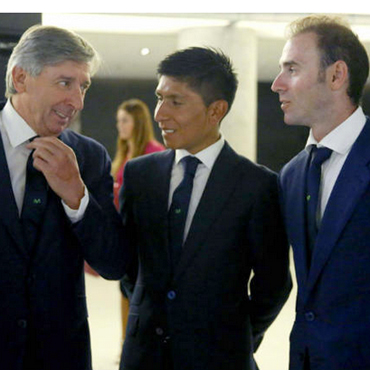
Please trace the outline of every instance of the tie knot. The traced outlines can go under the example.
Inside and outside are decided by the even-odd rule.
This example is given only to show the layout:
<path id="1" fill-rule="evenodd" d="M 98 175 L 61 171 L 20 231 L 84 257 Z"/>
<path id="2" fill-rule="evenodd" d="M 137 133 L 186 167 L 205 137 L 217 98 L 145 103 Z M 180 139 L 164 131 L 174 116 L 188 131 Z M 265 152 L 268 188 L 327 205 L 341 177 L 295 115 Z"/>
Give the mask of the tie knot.
<path id="1" fill-rule="evenodd" d="M 182 161 L 185 166 L 185 173 L 189 175 L 194 177 L 197 167 L 200 162 L 200 161 L 197 157 L 193 156 L 187 156 L 182 159 Z"/>
<path id="2" fill-rule="evenodd" d="M 322 165 L 330 156 L 332 152 L 332 150 L 328 148 L 324 147 L 316 148 L 318 147 L 314 146 L 312 148 L 312 164 L 318 166 Z"/>

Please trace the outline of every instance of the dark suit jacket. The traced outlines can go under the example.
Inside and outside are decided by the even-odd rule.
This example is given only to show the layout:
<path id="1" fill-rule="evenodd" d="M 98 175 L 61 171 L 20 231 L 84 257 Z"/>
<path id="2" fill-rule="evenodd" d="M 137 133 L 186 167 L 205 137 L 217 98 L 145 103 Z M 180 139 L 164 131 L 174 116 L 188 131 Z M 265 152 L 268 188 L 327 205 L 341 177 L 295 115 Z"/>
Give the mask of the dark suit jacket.
<path id="1" fill-rule="evenodd" d="M 132 244 L 137 249 L 139 264 L 138 276 L 131 302 L 126 336 L 121 363 L 121 369 L 132 370 L 162 370 L 168 336 L 175 370 L 244 370 L 255 369 L 253 354 L 262 338 L 263 333 L 275 318 L 289 295 L 291 284 L 288 268 L 288 247 L 278 203 L 276 175 L 238 155 L 226 143 L 215 163 L 196 212 L 175 273 L 171 277 L 168 238 L 168 199 L 171 171 L 174 159 L 174 151 L 170 150 L 134 159 L 128 162 L 125 169 L 123 190 L 120 195 L 122 216 L 125 224 L 131 232 Z M 248 297 L 248 283 L 253 269 L 254 275 Z"/>
<path id="2" fill-rule="evenodd" d="M 304 212 L 305 169 L 308 161 L 308 153 L 304 150 L 281 170 L 281 183 L 285 216 L 289 239 L 293 247 L 298 285 L 297 315 L 291 336 L 291 370 L 303 370 L 302 359 L 306 346 L 309 350 L 311 361 L 311 370 L 360 370 L 370 369 L 370 211 L 370 121 L 368 120 L 365 127 L 351 150 L 335 185 L 325 211 L 316 243 L 310 269 L 307 269 Z"/>
<path id="3" fill-rule="evenodd" d="M 85 292 L 83 262 L 85 258 L 104 278 L 119 279 L 124 268 L 122 224 L 120 218 L 113 205 L 113 186 L 110 174 L 110 161 L 104 148 L 94 141 L 66 129 L 60 139 L 75 150 L 82 177 L 90 193 L 90 201 L 83 220 L 73 225 L 67 217 L 62 206 L 60 198 L 49 189 L 47 208 L 41 228 L 40 238 L 32 251 L 27 249 L 16 206 L 1 137 L 0 142 L 0 302 L 0 368 L 5 370 L 24 370 L 24 355 L 26 346 L 31 346 L 34 358 L 26 369 L 51 370 L 91 370 L 90 347 Z"/>

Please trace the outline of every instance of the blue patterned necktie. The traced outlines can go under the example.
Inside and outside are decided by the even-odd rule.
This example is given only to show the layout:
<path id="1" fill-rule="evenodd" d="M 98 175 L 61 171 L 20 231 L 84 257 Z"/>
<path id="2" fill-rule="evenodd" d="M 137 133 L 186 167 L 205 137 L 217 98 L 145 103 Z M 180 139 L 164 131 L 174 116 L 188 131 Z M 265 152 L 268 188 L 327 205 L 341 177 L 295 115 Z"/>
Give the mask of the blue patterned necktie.
<path id="1" fill-rule="evenodd" d="M 181 161 L 185 166 L 184 176 L 183 179 L 179 185 L 175 190 L 173 194 L 172 201 L 169 212 L 169 239 L 171 250 L 172 267 L 175 268 L 180 257 L 184 238 L 184 231 L 193 185 L 193 181 L 197 167 L 200 162 L 200 160 L 192 156 L 186 156 Z"/>
<path id="2" fill-rule="evenodd" d="M 306 201 L 307 208 L 307 243 L 309 247 L 308 251 L 310 260 L 315 243 L 318 229 L 317 215 L 318 209 L 321 174 L 321 165 L 330 157 L 332 150 L 324 147 L 318 148 L 314 144 L 311 150 L 310 159 L 310 163 L 308 167 L 307 176 Z"/>
<path id="3" fill-rule="evenodd" d="M 48 186 L 44 175 L 33 166 L 33 150 L 28 157 L 26 168 L 26 181 L 25 192 L 21 215 L 21 220 L 25 236 L 29 246 L 29 248 L 32 248 L 36 241 L 39 230 L 39 226 L 46 207 Z"/>

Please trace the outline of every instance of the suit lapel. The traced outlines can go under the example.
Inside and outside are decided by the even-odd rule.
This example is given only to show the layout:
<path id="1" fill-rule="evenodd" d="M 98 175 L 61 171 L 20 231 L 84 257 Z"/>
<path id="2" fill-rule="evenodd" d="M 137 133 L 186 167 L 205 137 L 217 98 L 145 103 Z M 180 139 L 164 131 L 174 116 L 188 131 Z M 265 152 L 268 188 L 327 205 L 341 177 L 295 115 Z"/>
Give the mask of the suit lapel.
<path id="1" fill-rule="evenodd" d="M 351 216 L 362 195 L 369 185 L 370 181 L 370 171 L 369 167 L 370 157 L 370 148 L 369 144 L 370 136 L 370 122 L 368 121 L 348 156 L 344 165 L 339 175 L 327 205 L 322 221 L 320 230 L 318 235 L 312 262 L 312 266 L 309 277 L 308 285 L 308 289 L 312 289 L 328 258 L 341 233 Z"/>
<path id="2" fill-rule="evenodd" d="M 0 171 L 1 175 L 0 192 L 0 218 L 5 225 L 8 229 L 14 240 L 19 248 L 23 254 L 28 255 L 25 245 L 23 237 L 23 232 L 21 227 L 18 213 L 18 209 L 16 204 L 13 192 L 7 163 L 1 135 L 0 133 Z"/>
<path id="3" fill-rule="evenodd" d="M 173 150 L 160 152 L 156 160 L 156 165 L 147 170 L 154 171 L 154 176 L 151 176 L 152 183 L 149 188 L 145 186 L 150 192 L 142 199 L 140 209 L 145 211 L 142 216 L 145 218 L 145 223 L 150 229 L 150 237 L 155 240 L 156 250 L 149 253 L 153 253 L 152 257 L 154 262 L 155 276 L 160 277 L 154 284 L 162 288 L 165 286 L 170 278 L 172 267 L 168 234 L 168 203 L 171 174 L 175 153 Z"/>
<path id="4" fill-rule="evenodd" d="M 237 166 L 239 162 L 238 156 L 230 147 L 226 142 L 225 145 L 215 163 L 208 180 L 204 191 L 196 211 L 186 240 L 183 249 L 180 261 L 175 273 L 175 280 L 183 272 L 202 247 L 204 240 L 210 232 L 210 228 L 216 218 L 220 215 L 223 208 L 234 188 L 234 186 L 238 179 L 235 175 Z"/>
<path id="5" fill-rule="evenodd" d="M 305 193 L 306 171 L 308 165 L 309 153 L 305 150 L 303 150 L 296 159 L 297 162 L 292 169 L 292 173 L 288 177 L 289 184 L 284 187 L 284 183 L 282 184 L 284 191 L 284 198 L 285 218 L 289 235 L 289 239 L 292 245 L 296 267 L 296 273 L 298 282 L 300 287 L 305 286 L 308 274 L 308 268 L 306 247 L 305 204 Z"/>

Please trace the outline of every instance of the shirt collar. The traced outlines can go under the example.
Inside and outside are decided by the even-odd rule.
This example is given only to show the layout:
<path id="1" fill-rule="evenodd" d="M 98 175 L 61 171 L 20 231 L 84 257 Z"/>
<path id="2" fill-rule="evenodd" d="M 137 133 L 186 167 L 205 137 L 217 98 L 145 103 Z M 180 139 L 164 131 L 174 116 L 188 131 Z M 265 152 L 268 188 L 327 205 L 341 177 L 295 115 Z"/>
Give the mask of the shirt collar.
<path id="1" fill-rule="evenodd" d="M 8 99 L 2 111 L 2 117 L 3 125 L 8 136 L 11 146 L 14 148 L 22 144 L 37 135 L 34 131 L 26 122 L 16 111 L 12 105 L 10 99 Z"/>
<path id="2" fill-rule="evenodd" d="M 213 166 L 224 145 L 225 140 L 221 133 L 221 137 L 218 141 L 199 152 L 192 156 L 197 157 L 207 168 L 211 169 Z M 186 156 L 193 155 L 184 149 L 177 149 L 175 155 L 175 163 L 178 164 L 182 158 Z"/>
<path id="3" fill-rule="evenodd" d="M 345 154 L 349 152 L 352 146 L 361 132 L 366 122 L 366 117 L 361 107 L 358 107 L 353 114 L 327 135 L 318 143 L 313 136 L 311 129 L 309 135 L 306 145 L 306 149 L 311 145 L 318 145 L 318 147 L 327 147 L 340 154 Z"/>

